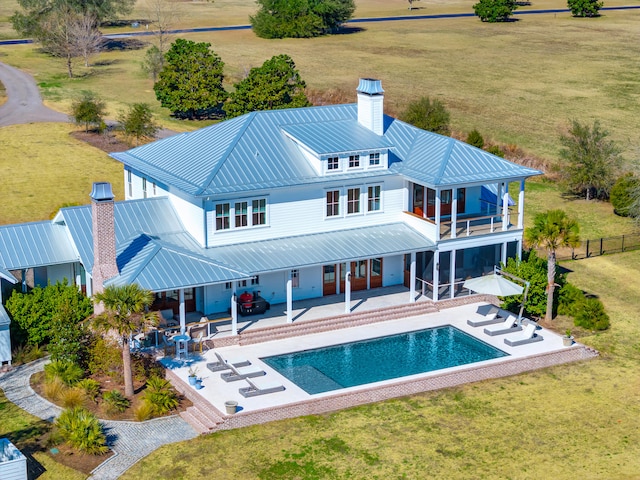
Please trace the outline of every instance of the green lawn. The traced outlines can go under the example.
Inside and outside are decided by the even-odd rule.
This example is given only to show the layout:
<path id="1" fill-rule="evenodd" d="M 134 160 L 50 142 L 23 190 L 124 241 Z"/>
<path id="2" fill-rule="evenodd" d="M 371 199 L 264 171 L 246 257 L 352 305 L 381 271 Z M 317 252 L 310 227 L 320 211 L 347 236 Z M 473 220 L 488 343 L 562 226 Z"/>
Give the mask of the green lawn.
<path id="1" fill-rule="evenodd" d="M 638 364 L 640 360 L 640 327 L 635 306 L 640 305 L 640 292 L 630 279 L 640 278 L 640 256 L 637 251 L 565 264 L 572 272 L 568 279 L 587 291 L 599 294 L 612 318 L 611 330 L 597 334 L 581 334 L 580 341 L 599 349 L 602 357 L 588 362 L 564 365 L 518 376 L 472 384 L 439 392 L 421 394 L 318 416 L 306 417 L 213 434 L 188 442 L 161 448 L 132 468 L 123 479 L 191 479 L 205 477 L 224 479 L 425 478 L 466 479 L 470 478 L 555 479 L 636 479 L 640 468 L 640 392 L 638 388 Z M 565 328 L 565 320 L 558 319 L 559 329 Z"/>

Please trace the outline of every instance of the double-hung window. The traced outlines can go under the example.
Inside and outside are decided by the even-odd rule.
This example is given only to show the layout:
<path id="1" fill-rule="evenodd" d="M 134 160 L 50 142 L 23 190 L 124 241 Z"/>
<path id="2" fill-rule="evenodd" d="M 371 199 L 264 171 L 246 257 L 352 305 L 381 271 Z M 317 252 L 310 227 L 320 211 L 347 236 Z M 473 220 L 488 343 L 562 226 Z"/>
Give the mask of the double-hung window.
<path id="1" fill-rule="evenodd" d="M 290 272 L 292 284 L 292 288 L 299 288 L 299 279 L 300 281 L 299 275 L 299 271 L 298 269 L 294 269 L 290 271 Z"/>
<path id="2" fill-rule="evenodd" d="M 142 178 L 142 188 L 143 198 L 147 198 L 147 180 L 146 178 Z"/>
<path id="3" fill-rule="evenodd" d="M 246 201 L 242 202 L 235 202 L 235 227 L 237 228 L 242 227 L 246 227 L 248 224 L 248 218 L 247 213 L 248 205 Z"/>
<path id="4" fill-rule="evenodd" d="M 369 156 L 369 165 L 372 166 L 376 166 L 380 165 L 380 153 L 371 153 Z"/>
<path id="5" fill-rule="evenodd" d="M 216 204 L 216 210 L 215 214 L 216 222 L 216 230 L 225 230 L 230 229 L 230 204 L 228 203 Z"/>
<path id="6" fill-rule="evenodd" d="M 133 191 L 132 178 L 132 174 L 131 170 L 127 170 L 127 176 L 128 190 L 128 194 L 130 198 L 133 197 Z"/>
<path id="7" fill-rule="evenodd" d="M 326 191 L 326 217 L 339 216 L 340 212 L 339 206 L 340 202 L 340 191 L 338 190 Z"/>
<path id="8" fill-rule="evenodd" d="M 360 188 L 349 188 L 347 191 L 347 214 L 353 214 L 360 213 Z"/>
<path id="9" fill-rule="evenodd" d="M 367 191 L 367 211 L 372 212 L 376 211 L 380 211 L 381 207 L 381 203 L 380 199 L 381 195 L 381 189 L 380 185 L 371 185 L 373 186 L 368 186 Z"/>
<path id="10" fill-rule="evenodd" d="M 335 156 L 337 157 L 329 157 L 327 160 L 327 170 L 331 171 L 334 170 L 338 170 L 339 168 L 339 157 Z"/>
<path id="11" fill-rule="evenodd" d="M 358 155 L 350 155 L 349 158 L 349 168 L 355 168 L 360 166 L 360 156 Z"/>
<path id="12" fill-rule="evenodd" d="M 261 225 L 266 225 L 266 199 L 262 199 L 257 199 L 252 201 L 252 226 Z"/>

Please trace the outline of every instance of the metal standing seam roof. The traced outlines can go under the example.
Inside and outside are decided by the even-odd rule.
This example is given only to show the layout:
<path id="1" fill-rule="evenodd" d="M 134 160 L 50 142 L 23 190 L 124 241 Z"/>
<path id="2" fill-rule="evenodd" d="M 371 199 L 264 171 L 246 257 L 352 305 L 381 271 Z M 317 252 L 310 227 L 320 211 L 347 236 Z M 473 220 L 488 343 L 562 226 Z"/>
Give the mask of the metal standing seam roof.
<path id="1" fill-rule="evenodd" d="M 206 249 L 206 255 L 224 263 L 253 274 L 258 274 L 273 271 L 335 263 L 353 260 L 379 257 L 433 248 L 435 244 L 404 223 L 399 222 L 362 228 L 296 236 L 284 238 L 213 247 Z"/>
<path id="2" fill-rule="evenodd" d="M 324 154 L 383 148 L 391 148 L 395 162 L 390 168 L 391 172 L 433 187 L 476 182 L 480 183 L 542 174 L 538 170 L 520 166 L 460 141 L 422 130 L 388 116 L 384 116 L 385 132 L 381 137 L 357 124 L 357 104 L 349 104 L 254 112 L 195 131 L 160 140 L 125 152 L 110 154 L 129 167 L 162 183 L 173 186 L 195 196 L 208 196 L 326 182 L 336 177 L 319 176 L 285 132 L 308 145 L 313 151 Z M 360 178 L 364 173 L 349 173 L 349 178 Z"/>
<path id="3" fill-rule="evenodd" d="M 6 269 L 1 266 L 0 267 L 0 278 L 4 279 L 14 284 L 18 281 L 15 276 L 14 276 Z"/>
<path id="4" fill-rule="evenodd" d="M 15 270 L 75 262 L 78 258 L 78 254 L 70 242 L 65 228 L 50 221 L 43 221 L 21 224 L 0 226 L 0 265 L 6 270 Z"/>
<path id="5" fill-rule="evenodd" d="M 117 263 L 120 274 L 106 281 L 104 285 L 123 285 L 135 283 L 146 289 L 153 291 L 162 291 L 249 279 L 251 275 L 231 269 L 200 254 L 143 234 L 136 237 L 122 246 L 117 253 Z"/>
<path id="6" fill-rule="evenodd" d="M 153 236 L 165 234 L 184 232 L 184 228 L 177 215 L 168 197 L 158 197 L 138 200 L 132 200 L 114 203 L 114 211 L 116 242 L 116 248 L 118 248 L 137 235 L 144 233 Z M 93 249 L 92 216 L 91 204 L 85 206 L 62 208 L 58 217 L 63 220 L 78 251 L 80 260 L 88 272 L 92 273 L 94 260 Z M 59 228 L 65 228 L 61 224 Z"/>

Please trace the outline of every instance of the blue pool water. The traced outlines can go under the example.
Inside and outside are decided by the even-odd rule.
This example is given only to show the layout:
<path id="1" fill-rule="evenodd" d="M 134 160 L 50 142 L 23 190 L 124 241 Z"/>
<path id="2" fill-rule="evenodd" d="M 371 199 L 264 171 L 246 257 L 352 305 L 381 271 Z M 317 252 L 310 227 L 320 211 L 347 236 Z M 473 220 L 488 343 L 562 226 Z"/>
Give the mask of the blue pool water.
<path id="1" fill-rule="evenodd" d="M 262 358 L 261 360 L 310 394 L 314 394 L 406 376 L 461 365 L 507 356 L 508 354 L 485 343 L 451 326 L 433 328 L 321 348 Z"/>

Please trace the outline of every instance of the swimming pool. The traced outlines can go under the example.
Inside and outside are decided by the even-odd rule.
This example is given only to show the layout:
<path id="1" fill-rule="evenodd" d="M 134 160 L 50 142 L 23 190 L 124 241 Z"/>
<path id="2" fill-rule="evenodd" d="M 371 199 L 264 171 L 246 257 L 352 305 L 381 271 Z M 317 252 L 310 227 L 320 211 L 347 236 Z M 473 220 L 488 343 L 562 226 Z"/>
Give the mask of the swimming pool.
<path id="1" fill-rule="evenodd" d="M 507 356 L 508 354 L 481 341 L 452 326 L 448 325 L 438 327 L 343 344 L 262 358 L 261 360 L 310 394 L 314 394 L 437 370 Z"/>

